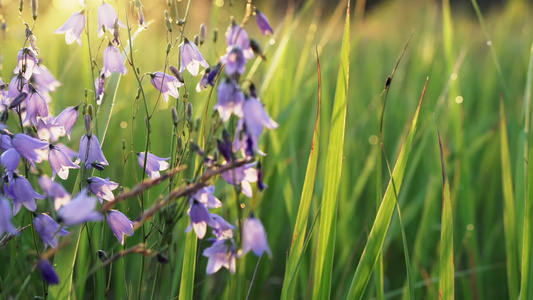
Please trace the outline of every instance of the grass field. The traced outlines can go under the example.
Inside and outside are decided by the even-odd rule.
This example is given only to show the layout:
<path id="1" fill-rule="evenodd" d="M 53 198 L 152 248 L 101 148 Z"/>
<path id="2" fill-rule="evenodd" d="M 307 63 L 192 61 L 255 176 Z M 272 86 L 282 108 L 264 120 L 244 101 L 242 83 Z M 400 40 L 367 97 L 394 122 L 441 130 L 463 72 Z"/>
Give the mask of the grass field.
<path id="1" fill-rule="evenodd" d="M 0 299 L 27 299 L 33 297 L 87 299 L 193 299 L 328 299 L 533 299 L 533 180 L 531 164 L 531 88 L 533 77 L 533 10 L 528 1 L 512 0 L 481 12 L 475 0 L 451 6 L 448 1 L 388 1 L 364 12 L 364 1 L 356 1 L 347 11 L 346 2 L 327 9 L 311 0 L 283 12 L 264 1 L 257 5 L 269 18 L 275 33 L 269 37 L 262 36 L 252 17 L 244 29 L 261 44 L 267 59 L 251 58 L 239 82 L 244 85 L 253 82 L 268 114 L 280 125 L 277 129 L 264 131 L 258 146 L 268 155 L 260 159 L 267 189 L 260 192 L 253 183 L 253 197 L 247 198 L 217 175 L 207 180 L 224 206 L 214 211 L 235 225 L 252 211 L 264 224 L 272 257 L 249 254 L 237 259 L 235 275 L 224 268 L 212 275 L 205 274 L 208 259 L 201 253 L 212 244 L 185 231 L 190 222 L 186 212 L 189 194 L 173 200 L 145 222 L 121 246 L 105 222 L 90 222 L 68 228 L 72 235 L 60 238 L 58 250 L 44 247 L 31 225 L 0 247 Z M 245 1 L 213 1 L 172 1 L 169 9 L 165 3 L 143 3 L 148 29 L 139 31 L 133 5 L 126 1 L 107 1 L 117 9 L 119 18 L 132 24 L 131 36 L 121 27 L 122 49 L 139 71 L 142 93 L 131 64 L 126 75 L 113 74 L 107 82 L 103 105 L 94 105 L 94 81 L 102 64 L 102 53 L 109 42 L 97 37 L 97 8 L 100 2 L 87 3 L 88 29 L 82 36 L 83 46 L 66 44 L 64 35 L 53 34 L 73 12 L 83 9 L 77 1 L 40 1 L 38 19 L 33 23 L 29 0 L 19 16 L 17 1 L 3 1 L 0 12 L 7 25 L 0 42 L 0 77 L 10 83 L 18 52 L 25 43 L 25 21 L 33 28 L 42 61 L 62 84 L 52 95 L 50 110 L 56 116 L 66 107 L 86 102 L 95 106 L 94 134 L 98 136 L 110 165 L 103 172 L 71 170 L 68 180 L 58 180 L 70 192 L 77 193 L 81 179 L 92 174 L 118 182 L 115 196 L 126 193 L 146 178 L 134 152 L 149 151 L 187 169 L 114 206 L 133 220 L 173 192 L 196 182 L 207 170 L 200 157 L 189 150 L 192 141 L 211 154 L 223 127 L 235 133 L 237 117 L 223 124 L 214 109 L 217 99 L 217 87 L 198 93 L 194 90 L 200 77 L 184 73 L 185 86 L 179 88 L 180 98 L 165 103 L 146 73 L 161 71 L 169 65 L 177 66 L 182 34 L 192 40 L 202 22 L 207 24 L 207 40 L 199 49 L 212 67 L 226 50 L 224 33 L 232 15 L 240 22 L 245 14 Z M 36 258 L 44 255 L 53 262 L 61 283 L 49 287 L 35 269 Z M 69 139 L 59 140 L 77 151 L 84 128 L 81 113 Z M 52 174 L 48 164 L 39 165 L 35 172 L 20 166 L 38 193 L 37 174 Z M 17 228 L 32 224 L 33 214 L 24 208 L 11 220 Z M 11 113 L 7 125 L 14 134 L 21 131 L 17 114 Z M 51 200 L 38 200 L 38 212 L 50 212 Z M 166 31 L 164 11 L 170 10 L 173 32 Z M 174 126 L 170 107 L 175 106 L 181 122 Z M 186 120 L 186 102 L 193 103 L 192 119 Z M 97 251 L 102 249 L 113 261 L 98 260 Z M 187 19 L 184 26 L 175 25 L 175 19 Z M 133 52 L 128 52 L 128 40 L 134 41 Z M 214 28 L 218 28 L 218 42 L 213 42 Z M 241 238 L 236 229 L 237 249 Z M 99 67 L 91 68 L 93 59 Z"/>

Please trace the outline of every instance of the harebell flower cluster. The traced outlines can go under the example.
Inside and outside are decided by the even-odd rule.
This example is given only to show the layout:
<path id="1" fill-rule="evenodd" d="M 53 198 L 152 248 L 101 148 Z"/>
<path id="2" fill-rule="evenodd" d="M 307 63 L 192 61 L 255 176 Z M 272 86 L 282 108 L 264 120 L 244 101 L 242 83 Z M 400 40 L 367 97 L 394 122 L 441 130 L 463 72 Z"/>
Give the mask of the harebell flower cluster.
<path id="1" fill-rule="evenodd" d="M 64 35 L 69 48 L 87 47 L 91 60 L 91 75 L 95 84 L 81 89 L 79 100 L 60 100 L 65 107 L 57 109 L 54 93 L 64 87 L 40 59 L 48 52 L 38 48 L 34 32 L 37 21 L 37 5 L 32 3 L 33 26 L 26 24 L 25 38 L 21 49 L 12 55 L 15 67 L 11 76 L 0 80 L 0 161 L 3 180 L 0 192 L 0 249 L 27 232 L 33 233 L 35 259 L 32 270 L 39 270 L 48 285 L 58 284 L 67 279 L 56 273 L 57 265 L 65 262 L 56 259 L 71 240 L 68 236 L 84 227 L 93 252 L 115 251 L 122 246 L 125 250 L 115 255 L 128 255 L 128 237 L 142 242 L 132 247 L 143 254 L 143 269 L 145 257 L 156 256 L 158 262 L 169 261 L 161 257 L 169 256 L 166 237 L 183 214 L 189 218 L 186 232 L 194 231 L 196 237 L 209 243 L 200 253 L 207 258 L 207 275 L 225 268 L 235 274 L 238 259 L 250 251 L 259 256 L 266 254 L 272 257 L 265 229 L 254 209 L 245 210 L 247 200 L 267 187 L 263 179 L 263 166 L 260 161 L 266 154 L 261 149 L 261 137 L 266 129 L 274 129 L 279 126 L 269 115 L 253 82 L 243 79 L 251 60 L 264 58 L 258 42 L 251 39 L 245 28 L 251 16 L 247 15 L 241 25 L 232 17 L 225 33 L 224 45 L 208 44 L 209 29 L 203 23 L 197 36 L 190 37 L 187 16 L 172 16 L 170 6 L 178 4 L 168 1 L 169 9 L 164 14 L 168 40 L 165 63 L 143 74 L 134 61 L 141 59 L 132 49 L 132 28 L 137 26 L 139 32 L 159 29 L 150 27 L 150 15 L 139 0 L 124 3 L 91 1 L 80 1 L 78 10 L 73 12 L 53 33 Z M 102 108 L 127 99 L 115 96 L 119 76 L 128 76 L 138 84 L 130 127 L 139 129 L 138 106 L 144 107 L 145 144 L 136 143 L 133 138 L 137 133 L 132 129 L 131 146 L 122 141 L 123 162 L 116 159 L 117 148 L 104 151 L 105 137 L 112 114 L 106 119 L 100 116 Z M 155 113 L 164 109 L 170 104 L 172 138 L 160 138 L 157 143 L 167 143 L 170 152 L 152 151 L 153 130 L 152 121 Z M 216 103 L 210 106 L 213 110 L 212 119 L 195 119 L 193 109 L 203 110 L 192 101 L 191 91 L 197 91 L 195 98 L 216 96 Z M 246 12 L 254 15 L 259 31 L 266 36 L 274 33 L 264 13 L 255 8 Z M 226 220 L 228 197 L 236 197 L 238 205 L 237 220 Z M 110 247 L 103 236 L 94 241 L 93 228 L 102 228 L 100 234 L 113 233 L 116 245 Z M 206 48 L 219 46 L 221 55 L 209 61 L 204 57 Z M 150 200 L 149 190 L 166 181 L 167 185 L 155 200 Z M 161 240 L 156 243 L 146 243 L 149 236 L 161 232 Z M 127 187 L 125 177 L 133 172 L 136 183 Z M 112 263 L 112 257 L 100 255 L 105 263 Z M 181 173 L 187 161 L 190 176 Z M 98 40 L 101 47 L 90 48 Z M 101 268 L 94 261 L 91 268 Z M 143 52 L 142 45 L 136 51 Z"/>

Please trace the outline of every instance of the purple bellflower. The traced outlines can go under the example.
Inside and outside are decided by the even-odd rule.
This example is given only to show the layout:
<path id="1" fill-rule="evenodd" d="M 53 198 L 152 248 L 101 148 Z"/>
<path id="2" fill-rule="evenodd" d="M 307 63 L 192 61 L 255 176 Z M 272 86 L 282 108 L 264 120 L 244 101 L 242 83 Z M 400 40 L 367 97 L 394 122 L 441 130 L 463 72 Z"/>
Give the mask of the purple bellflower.
<path id="1" fill-rule="evenodd" d="M 217 94 L 218 101 L 214 108 L 219 112 L 222 121 L 224 122 L 228 121 L 232 113 L 241 118 L 243 115 L 242 107 L 244 100 L 244 95 L 239 88 L 237 84 L 230 80 L 227 80 L 218 85 Z"/>
<path id="2" fill-rule="evenodd" d="M 248 197 L 252 198 L 252 188 L 250 184 L 252 182 L 257 182 L 258 178 L 257 170 L 254 168 L 257 163 L 251 163 L 220 173 L 223 179 L 230 184 L 240 186 L 243 193 Z"/>
<path id="3" fill-rule="evenodd" d="M 210 67 L 203 57 L 195 43 L 191 42 L 186 37 L 180 46 L 181 63 L 180 73 L 184 73 L 185 67 L 193 76 L 197 76 L 199 71 L 199 65 L 204 66 L 202 67 L 206 68 Z"/>
<path id="4" fill-rule="evenodd" d="M 206 273 L 211 274 L 215 273 L 223 267 L 227 268 L 233 275 L 235 273 L 236 265 L 235 247 L 234 243 L 232 239 L 222 239 L 214 242 L 212 246 L 204 250 L 203 255 L 209 258 Z"/>
<path id="5" fill-rule="evenodd" d="M 165 74 L 162 72 L 154 72 L 156 73 L 150 74 L 151 78 L 151 82 L 154 87 L 162 93 L 164 98 L 165 102 L 168 102 L 169 95 L 170 95 L 177 99 L 179 97 L 179 93 L 178 88 L 184 85 L 175 77 L 169 74 Z"/>
<path id="6" fill-rule="evenodd" d="M 118 16 L 115 10 L 111 4 L 104 3 L 99 6 L 98 11 L 98 38 L 102 37 L 104 33 L 104 25 L 106 30 L 108 30 L 113 36 L 115 33 L 115 23 L 117 22 L 121 27 L 126 28 L 126 27 L 119 19 L 118 21 Z"/>
<path id="7" fill-rule="evenodd" d="M 59 34 L 65 33 L 65 39 L 67 44 L 72 44 L 75 40 L 81 47 L 82 43 L 81 36 L 85 27 L 87 19 L 86 20 L 85 10 L 82 10 L 71 15 L 64 25 L 54 31 L 54 33 Z"/>
<path id="8" fill-rule="evenodd" d="M 151 179 L 155 179 L 160 177 L 160 171 L 168 169 L 170 165 L 165 161 L 171 158 L 161 158 L 148 152 L 148 155 L 146 161 L 146 172 Z M 142 169 L 144 167 L 145 157 L 145 152 L 140 152 L 142 153 L 137 153 L 138 157 L 138 162 Z"/>
<path id="9" fill-rule="evenodd" d="M 56 90 L 61 84 L 53 75 L 46 66 L 45 66 L 41 64 L 36 67 L 40 72 L 39 73 L 35 72 L 34 71 L 33 78 L 34 80 L 38 90 L 42 92 L 52 92 Z"/>
<path id="10" fill-rule="evenodd" d="M 7 134 L 1 134 L 0 143 L 0 150 L 4 151 L 13 147 L 11 143 L 11 136 Z"/>
<path id="11" fill-rule="evenodd" d="M 68 204 L 71 200 L 71 196 L 65 189 L 62 185 L 56 182 L 51 180 L 47 175 L 43 175 L 38 179 L 39 184 L 43 190 L 44 194 L 48 197 L 52 198 L 54 202 L 54 209 L 57 211 L 63 206 Z"/>
<path id="12" fill-rule="evenodd" d="M 268 19 L 267 18 L 259 9 L 255 8 L 255 11 L 254 11 L 256 22 L 262 33 L 267 36 L 273 34 L 273 30 L 269 23 Z"/>
<path id="13" fill-rule="evenodd" d="M 44 118 L 48 116 L 49 112 L 47 102 L 45 98 L 45 94 L 42 93 L 30 87 L 30 92 L 25 102 L 26 104 L 26 116 L 23 122 L 30 120 L 32 124 L 37 126 L 38 122 L 37 117 Z"/>
<path id="14" fill-rule="evenodd" d="M 48 245 L 53 248 L 57 248 L 58 244 L 58 236 L 65 236 L 70 233 L 64 229 L 61 229 L 59 224 L 52 219 L 49 215 L 45 214 L 39 214 L 35 216 L 33 224 L 34 228 L 41 237 L 45 243 L 45 247 Z"/>
<path id="15" fill-rule="evenodd" d="M 56 174 L 62 179 L 65 180 L 68 178 L 69 173 L 69 169 L 78 169 L 79 167 L 77 164 L 73 163 L 67 155 L 63 150 L 63 149 L 57 146 L 50 144 L 49 149 L 49 153 L 48 158 L 50 165 L 52 169 L 52 178 L 54 178 Z"/>
<path id="16" fill-rule="evenodd" d="M 83 135 L 80 141 L 80 146 L 78 158 L 85 163 L 86 168 L 89 169 L 94 162 L 107 166 L 109 165 L 101 149 L 99 141 L 96 136 L 92 135 L 88 138 L 87 135 Z"/>
<path id="17" fill-rule="evenodd" d="M 58 217 L 61 222 L 66 226 L 70 226 L 90 221 L 99 221 L 103 220 L 102 214 L 96 211 L 95 212 L 97 198 L 88 195 L 86 189 L 83 189 L 66 205 L 61 208 L 58 212 Z"/>
<path id="18" fill-rule="evenodd" d="M 190 197 L 190 207 L 187 213 L 190 217 L 191 223 L 188 227 L 185 232 L 189 232 L 193 228 L 196 234 L 199 239 L 203 239 L 205 235 L 207 230 L 207 226 L 213 227 L 214 225 L 213 220 L 210 214 L 205 205 Z"/>
<path id="19" fill-rule="evenodd" d="M 45 149 L 48 149 L 49 143 L 35 139 L 23 133 L 20 133 L 15 135 L 11 138 L 11 142 L 13 147 L 18 153 L 29 161 L 33 164 L 42 162 L 46 155 Z"/>
<path id="20" fill-rule="evenodd" d="M 217 208 L 222 206 L 222 202 L 217 198 L 213 195 L 215 189 L 214 185 L 208 187 L 204 187 L 200 189 L 194 194 L 191 197 L 198 201 L 198 202 L 203 204 L 208 208 Z"/>
<path id="21" fill-rule="evenodd" d="M 227 45 L 230 49 L 231 46 L 236 46 L 242 49 L 244 57 L 248 60 L 253 58 L 254 54 L 252 49 L 250 45 L 250 41 L 247 32 L 241 27 L 233 22 L 228 28 L 226 32 L 226 37 Z"/>
<path id="22" fill-rule="evenodd" d="M 2 196 L 0 196 L 0 237 L 5 233 L 9 233 L 14 235 L 18 234 L 18 232 L 14 225 L 12 224 L 11 219 L 11 209 L 10 205 L 9 200 L 5 198 Z"/>
<path id="23" fill-rule="evenodd" d="M 223 218 L 220 216 L 216 214 L 210 214 L 213 221 L 213 229 L 214 227 L 213 234 L 216 236 L 217 240 L 229 238 L 233 238 L 233 231 L 236 227 L 228 222 Z"/>
<path id="24" fill-rule="evenodd" d="M 37 262 L 37 267 L 41 273 L 41 274 L 46 282 L 50 285 L 54 285 L 59 284 L 59 278 L 55 270 L 52 265 L 49 261 L 45 259 L 42 259 Z"/>
<path id="25" fill-rule="evenodd" d="M 70 140 L 71 131 L 79 116 L 79 106 L 72 106 L 65 109 L 54 119 L 53 123 L 54 123 L 62 127 Z"/>
<path id="26" fill-rule="evenodd" d="M 118 72 L 124 75 L 127 73 L 127 69 L 121 56 L 120 50 L 115 46 L 110 43 L 104 51 L 103 57 L 104 65 L 103 72 L 105 77 L 109 77 L 113 72 Z"/>
<path id="27" fill-rule="evenodd" d="M 256 256 L 261 256 L 265 251 L 271 258 L 272 254 L 267 241 L 266 234 L 264 227 L 260 220 L 256 218 L 252 213 L 250 217 L 245 220 L 243 227 L 243 255 L 252 250 Z"/>
<path id="28" fill-rule="evenodd" d="M 10 148 L 2 153 L 0 157 L 0 163 L 5 167 L 7 171 L 11 171 L 14 172 L 17 168 L 19 164 L 20 160 L 20 156 L 17 151 L 13 148 Z"/>
<path id="29" fill-rule="evenodd" d="M 233 76 L 234 74 L 238 74 L 242 75 L 245 71 L 247 61 L 245 57 L 241 48 L 236 46 L 231 46 L 227 54 L 221 57 L 221 61 L 225 66 L 225 71 L 228 76 Z"/>
<path id="30" fill-rule="evenodd" d="M 114 195 L 112 191 L 116 189 L 119 185 L 115 182 L 109 180 L 109 178 L 104 179 L 99 177 L 90 177 L 87 179 L 89 191 L 97 197 L 101 204 L 105 200 L 110 201 L 114 199 Z"/>
<path id="31" fill-rule="evenodd" d="M 52 141 L 54 142 L 58 141 L 59 137 L 63 136 L 65 135 L 65 131 L 62 126 L 56 125 L 58 124 L 53 123 L 54 118 L 50 115 L 46 118 L 42 118 L 38 120 L 37 131 L 37 135 L 39 139 L 48 141 L 48 142 Z"/>
<path id="32" fill-rule="evenodd" d="M 18 62 L 17 66 L 14 71 L 14 74 L 22 73 L 25 79 L 29 81 L 34 73 L 40 73 L 40 69 L 38 67 L 38 62 L 36 56 L 38 55 L 31 48 L 25 47 L 19 51 L 18 56 Z"/>
<path id="33" fill-rule="evenodd" d="M 14 76 L 12 80 L 10 81 L 9 88 L 7 95 L 7 100 L 11 101 L 15 100 L 20 94 L 24 92 L 28 93 L 29 91 L 27 81 L 19 72 L 19 75 Z"/>
<path id="34" fill-rule="evenodd" d="M 13 174 L 13 178 L 9 181 L 9 185 L 4 187 L 4 191 L 8 197 L 12 198 L 13 202 L 13 214 L 16 215 L 20 210 L 23 204 L 29 211 L 35 211 L 37 207 L 34 199 L 44 199 L 44 197 L 35 191 L 32 187 L 29 181 L 25 178 L 19 175 Z"/>
<path id="35" fill-rule="evenodd" d="M 127 218 L 124 214 L 117 210 L 110 210 L 107 216 L 107 221 L 113 233 L 117 238 L 121 245 L 124 245 L 124 235 L 132 236 L 134 232 L 133 229 L 133 225 L 132 221 Z"/>

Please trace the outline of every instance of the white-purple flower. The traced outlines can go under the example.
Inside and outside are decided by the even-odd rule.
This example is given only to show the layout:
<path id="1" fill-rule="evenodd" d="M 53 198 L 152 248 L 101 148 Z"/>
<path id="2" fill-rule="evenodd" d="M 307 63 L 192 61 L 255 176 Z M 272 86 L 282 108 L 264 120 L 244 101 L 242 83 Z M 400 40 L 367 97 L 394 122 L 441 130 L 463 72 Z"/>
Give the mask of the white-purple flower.
<path id="1" fill-rule="evenodd" d="M 97 199 L 94 197 L 88 195 L 86 189 L 83 189 L 66 205 L 59 209 L 58 213 L 58 217 L 61 222 L 66 226 L 70 226 L 90 221 L 99 221 L 103 220 L 102 214 L 97 211 L 95 211 Z"/>
<path id="2" fill-rule="evenodd" d="M 2 196 L 0 196 L 0 237 L 5 233 L 9 233 L 14 235 L 18 234 L 18 232 L 14 225 L 12 224 L 11 219 L 12 215 L 11 214 L 11 209 L 10 205 L 9 200 L 8 200 Z"/>
<path id="3" fill-rule="evenodd" d="M 180 73 L 184 73 L 185 67 L 193 76 L 197 76 L 199 71 L 199 65 L 204 66 L 202 67 L 206 68 L 210 67 L 203 57 L 195 43 L 191 42 L 186 37 L 180 46 L 181 64 Z"/>
<path id="4" fill-rule="evenodd" d="M 242 75 L 245 71 L 247 61 L 244 56 L 243 52 L 241 48 L 236 46 L 231 46 L 227 54 L 221 57 L 221 62 L 225 64 L 225 71 L 228 76 L 231 76 L 235 74 L 239 74 Z"/>
<path id="5" fill-rule="evenodd" d="M 101 204 L 105 200 L 110 201 L 114 199 L 114 195 L 112 191 L 118 187 L 118 183 L 109 180 L 109 178 L 104 179 L 99 177 L 89 177 L 87 179 L 89 191 L 93 194 L 99 199 Z"/>
<path id="6" fill-rule="evenodd" d="M 62 127 L 66 133 L 70 141 L 70 139 L 71 131 L 79 116 L 79 106 L 72 106 L 66 108 L 54 119 L 53 123 L 54 123 Z"/>
<path id="7" fill-rule="evenodd" d="M 248 197 L 252 198 L 252 188 L 250 184 L 252 182 L 256 182 L 258 179 L 258 174 L 256 169 L 254 168 L 257 163 L 250 163 L 252 164 L 247 164 L 243 166 L 237 167 L 221 173 L 223 179 L 230 184 L 235 185 L 239 185 L 243 193 Z"/>
<path id="8" fill-rule="evenodd" d="M 210 213 L 213 223 L 213 232 L 218 240 L 222 239 L 231 238 L 233 237 L 233 231 L 236 227 L 228 222 L 223 218 L 216 214 L 214 214 Z"/>
<path id="9" fill-rule="evenodd" d="M 162 93 L 164 98 L 165 102 L 169 102 L 168 101 L 169 94 L 170 95 L 177 99 L 179 97 L 179 93 L 178 88 L 184 85 L 175 77 L 169 74 L 165 74 L 162 72 L 154 72 L 156 73 L 150 74 L 151 78 L 151 82 L 154 87 Z"/>
<path id="10" fill-rule="evenodd" d="M 37 137 L 42 140 L 57 142 L 60 137 L 65 135 L 65 131 L 62 126 L 56 125 L 58 124 L 53 123 L 53 118 L 50 114 L 47 118 L 41 118 L 38 120 L 37 131 Z"/>
<path id="11" fill-rule="evenodd" d="M 124 214 L 117 210 L 110 210 L 107 216 L 107 221 L 113 233 L 121 244 L 124 245 L 124 235 L 132 236 L 134 232 L 133 231 L 133 225 L 132 221 L 127 218 Z"/>
<path id="12" fill-rule="evenodd" d="M 71 44 L 76 40 L 81 47 L 82 43 L 81 36 L 85 27 L 86 23 L 86 19 L 85 10 L 82 10 L 71 15 L 64 25 L 53 32 L 59 34 L 65 33 L 66 44 Z"/>
<path id="13" fill-rule="evenodd" d="M 43 158 L 46 158 L 46 150 L 50 144 L 36 139 L 22 133 L 14 135 L 11 139 L 11 143 L 18 153 L 32 163 L 39 163 L 43 161 Z"/>
<path id="14" fill-rule="evenodd" d="M 80 141 L 80 146 L 78 158 L 85 163 L 86 168 L 89 169 L 93 163 L 97 162 L 96 163 L 107 166 L 109 165 L 101 149 L 99 141 L 96 136 L 92 135 L 88 138 L 87 135 L 83 135 Z"/>
<path id="15" fill-rule="evenodd" d="M 58 236 L 65 236 L 70 233 L 64 229 L 61 229 L 59 224 L 52 219 L 49 215 L 45 214 L 39 214 L 35 216 L 33 224 L 34 228 L 41 237 L 45 243 L 45 247 L 48 245 L 53 248 L 57 248 L 58 244 Z"/>
<path id="16" fill-rule="evenodd" d="M 40 69 L 37 68 L 38 62 L 36 57 L 37 53 L 28 47 L 19 50 L 18 57 L 18 62 L 17 66 L 14 71 L 14 74 L 22 73 L 26 80 L 30 80 L 31 76 L 35 73 L 40 73 Z"/>
<path id="17" fill-rule="evenodd" d="M 29 211 L 35 211 L 37 207 L 34 199 L 44 199 L 44 197 L 35 191 L 32 187 L 29 181 L 25 178 L 19 175 L 13 174 L 13 178 L 9 181 L 9 185 L 4 185 L 4 190 L 5 194 L 13 200 L 13 214 L 16 215 L 20 210 L 23 204 Z"/>
<path id="18" fill-rule="evenodd" d="M 27 81 L 22 74 L 21 74 L 14 76 L 10 82 L 9 87 L 9 89 L 7 95 L 7 99 L 8 101 L 9 99 L 11 107 L 14 99 L 16 99 L 20 94 L 25 92 L 26 94 L 30 92 L 29 91 Z"/>
<path id="19" fill-rule="evenodd" d="M 69 169 L 77 169 L 80 167 L 76 164 L 74 164 L 63 150 L 63 149 L 54 145 L 50 144 L 49 149 L 49 153 L 48 158 L 52 171 L 52 178 L 54 178 L 56 174 L 62 179 L 65 180 L 68 178 L 69 173 Z"/>
<path id="20" fill-rule="evenodd" d="M 256 218 L 253 214 L 249 218 L 245 220 L 243 227 L 243 255 L 252 250 L 256 256 L 261 256 L 265 251 L 271 258 L 272 254 L 267 241 L 266 234 L 264 227 L 260 220 Z"/>
<path id="21" fill-rule="evenodd" d="M 42 92 L 52 92 L 56 90 L 61 84 L 53 75 L 46 66 L 45 66 L 41 64 L 36 67 L 39 71 L 39 73 L 35 72 L 34 71 L 33 78 L 34 80 L 38 90 Z"/>
<path id="22" fill-rule="evenodd" d="M 241 47 L 243 54 L 246 59 L 253 59 L 254 55 L 253 51 L 250 45 L 250 41 L 247 33 L 243 28 L 236 24 L 231 24 L 228 28 L 226 32 L 226 39 L 228 47 L 234 46 Z"/>
<path id="23" fill-rule="evenodd" d="M 262 33 L 267 36 L 273 34 L 273 30 L 271 27 L 267 18 L 260 10 L 256 8 L 254 14 L 255 12 L 255 16 L 256 22 Z"/>
<path id="24" fill-rule="evenodd" d="M 113 72 L 117 72 L 124 75 L 127 73 L 127 69 L 122 58 L 120 51 L 115 45 L 109 44 L 107 48 L 104 50 L 103 59 L 104 65 L 103 72 L 105 77 L 109 77 Z"/>
<path id="25" fill-rule="evenodd" d="M 118 22 L 118 24 L 124 28 L 126 27 L 118 18 L 118 16 L 114 8 L 111 4 L 104 3 L 99 6 L 98 11 L 98 37 L 102 37 L 104 33 L 104 25 L 106 30 L 108 30 L 113 36 L 115 33 L 115 23 Z"/>
<path id="26" fill-rule="evenodd" d="M 191 196 L 191 198 L 192 198 L 203 204 L 208 208 L 217 208 L 222 206 L 222 202 L 217 198 L 213 195 L 215 189 L 214 185 L 208 187 L 204 187 L 200 189 Z"/>
<path id="27" fill-rule="evenodd" d="M 185 232 L 189 232 L 193 228 L 196 234 L 199 239 L 203 239 L 207 231 L 207 226 L 213 227 L 214 224 L 211 216 L 205 205 L 192 198 L 190 200 L 190 207 L 187 213 L 190 217 L 191 222 Z"/>
<path id="28" fill-rule="evenodd" d="M 52 198 L 54 202 L 54 209 L 57 211 L 63 206 L 68 204 L 71 200 L 71 196 L 65 189 L 62 185 L 56 182 L 51 180 L 47 175 L 43 175 L 38 179 L 39 184 L 43 190 L 44 194 L 48 197 Z"/>
<path id="29" fill-rule="evenodd" d="M 34 125 L 38 126 L 38 121 L 37 117 L 44 118 L 48 116 L 49 112 L 45 94 L 31 88 L 30 87 L 30 92 L 25 102 L 26 104 L 26 116 L 23 122 L 30 121 Z"/>
<path id="30" fill-rule="evenodd" d="M 220 84 L 217 90 L 217 95 L 218 101 L 214 108 L 219 112 L 222 121 L 224 122 L 228 121 L 232 113 L 241 118 L 243 114 L 242 108 L 244 100 L 244 95 L 240 89 L 237 84 L 230 80 L 226 80 Z"/>
<path id="31" fill-rule="evenodd" d="M 146 172 L 151 179 L 155 179 L 160 177 L 160 171 L 168 169 L 170 165 L 165 161 L 171 158 L 162 158 L 150 153 L 149 152 L 146 161 Z M 137 153 L 138 157 L 138 162 L 142 169 L 144 168 L 145 158 L 145 152 Z"/>
<path id="32" fill-rule="evenodd" d="M 203 255 L 209 258 L 208 261 L 206 273 L 211 274 L 215 273 L 223 267 L 227 268 L 233 275 L 235 273 L 236 265 L 235 246 L 232 239 L 222 239 L 214 242 L 212 246 L 204 250 Z"/>

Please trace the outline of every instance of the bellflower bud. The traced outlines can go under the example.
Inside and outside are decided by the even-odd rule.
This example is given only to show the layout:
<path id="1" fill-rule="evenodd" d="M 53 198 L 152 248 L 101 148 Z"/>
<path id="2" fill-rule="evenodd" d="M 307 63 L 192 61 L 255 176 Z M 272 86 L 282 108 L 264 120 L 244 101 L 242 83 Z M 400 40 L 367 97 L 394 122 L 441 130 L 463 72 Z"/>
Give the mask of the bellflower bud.
<path id="1" fill-rule="evenodd" d="M 85 130 L 86 130 L 87 137 L 91 137 L 92 135 L 92 122 L 90 117 L 87 113 L 84 117 Z"/>
<path id="2" fill-rule="evenodd" d="M 188 120 L 190 121 L 192 117 L 193 113 L 193 106 L 191 102 L 188 102 L 186 107 L 186 111 L 185 111 L 187 119 Z"/>
<path id="3" fill-rule="evenodd" d="M 171 109 L 171 113 L 174 126 L 178 126 L 177 125 L 179 122 L 179 118 L 178 113 L 176 107 L 173 106 Z"/>
<path id="4" fill-rule="evenodd" d="M 204 43 L 207 29 L 205 23 L 202 23 L 200 26 L 199 42 L 201 46 Z"/>

